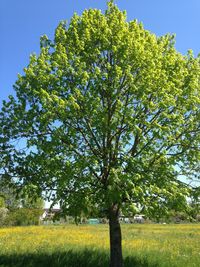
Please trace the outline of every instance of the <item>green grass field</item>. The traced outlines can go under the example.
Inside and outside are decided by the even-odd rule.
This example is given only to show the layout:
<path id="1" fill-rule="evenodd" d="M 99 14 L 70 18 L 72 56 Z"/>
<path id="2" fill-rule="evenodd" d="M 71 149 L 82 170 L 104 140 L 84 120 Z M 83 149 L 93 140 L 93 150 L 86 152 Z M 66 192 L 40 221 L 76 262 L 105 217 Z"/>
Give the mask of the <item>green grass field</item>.
<path id="1" fill-rule="evenodd" d="M 0 228 L 0 267 L 80 267 L 101 267 L 108 266 L 109 256 L 108 225 L 87 225 L 81 226 L 68 225 L 64 226 L 44 226 L 4 228 Z M 123 241 L 123 250 L 125 267 L 200 267 L 200 225 L 195 224 L 181 225 L 158 225 L 144 224 L 142 225 L 122 225 Z"/>

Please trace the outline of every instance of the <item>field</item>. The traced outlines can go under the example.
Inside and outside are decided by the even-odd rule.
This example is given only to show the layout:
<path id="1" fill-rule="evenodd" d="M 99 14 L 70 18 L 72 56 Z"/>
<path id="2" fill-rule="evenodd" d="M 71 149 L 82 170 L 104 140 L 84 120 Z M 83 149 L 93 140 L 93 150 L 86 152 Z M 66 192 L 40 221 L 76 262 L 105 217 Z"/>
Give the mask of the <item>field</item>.
<path id="1" fill-rule="evenodd" d="M 45 226 L 5 228 L 0 228 L 0 267 L 80 267 L 101 267 L 108 266 L 109 256 L 108 225 L 87 225 L 81 226 L 68 225 L 64 226 Z M 123 239 L 123 250 L 125 263 L 125 267 L 200 267 L 200 225 L 191 224 L 185 225 L 148 225 L 122 225 Z"/>

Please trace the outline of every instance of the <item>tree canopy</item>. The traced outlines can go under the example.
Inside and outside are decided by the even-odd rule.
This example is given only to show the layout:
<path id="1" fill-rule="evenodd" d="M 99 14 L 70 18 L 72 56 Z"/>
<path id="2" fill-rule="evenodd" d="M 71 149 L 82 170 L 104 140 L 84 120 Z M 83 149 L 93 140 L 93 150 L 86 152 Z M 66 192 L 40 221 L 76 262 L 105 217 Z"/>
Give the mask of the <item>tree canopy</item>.
<path id="1" fill-rule="evenodd" d="M 200 117 L 200 95 L 199 84 L 200 70 L 199 57 L 195 58 L 190 50 L 184 57 L 174 47 L 174 36 L 168 35 L 158 37 L 144 29 L 143 25 L 135 20 L 127 23 L 126 12 L 122 12 L 110 1 L 104 14 L 98 9 L 85 10 L 81 16 L 74 14 L 69 24 L 61 22 L 56 29 L 54 40 L 49 40 L 47 36 L 41 37 L 41 49 L 39 55 L 31 55 L 29 64 L 24 70 L 24 74 L 19 76 L 15 85 L 16 97 L 10 96 L 10 100 L 4 104 L 1 114 L 1 145 L 6 164 L 3 173 L 20 185 L 32 184 L 30 190 L 47 193 L 49 199 L 59 203 L 64 211 L 78 214 L 80 211 L 88 212 L 97 206 L 107 212 L 112 206 L 119 210 L 125 208 L 142 209 L 148 213 L 165 212 L 168 208 L 182 208 L 186 203 L 188 188 L 180 180 L 181 176 L 197 177 L 199 165 Z"/>

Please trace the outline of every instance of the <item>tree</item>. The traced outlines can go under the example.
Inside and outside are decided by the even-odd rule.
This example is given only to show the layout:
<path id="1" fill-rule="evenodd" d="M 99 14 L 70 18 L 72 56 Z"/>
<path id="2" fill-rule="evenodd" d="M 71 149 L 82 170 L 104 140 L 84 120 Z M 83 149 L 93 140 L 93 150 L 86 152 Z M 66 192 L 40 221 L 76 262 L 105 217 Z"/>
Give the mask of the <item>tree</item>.
<path id="1" fill-rule="evenodd" d="M 2 199 L 4 204 L 3 207 L 5 207 L 10 210 L 14 210 L 18 208 L 20 205 L 20 199 L 18 199 L 14 188 L 9 188 L 9 186 L 4 184 L 5 183 L 0 182 L 0 200 L 1 198 Z M 1 203 L 1 200 L 0 201 Z M 0 205 L 1 207 L 1 204 Z"/>
<path id="2" fill-rule="evenodd" d="M 174 37 L 169 35 L 158 37 L 146 30 L 136 21 L 127 22 L 125 12 L 122 12 L 110 1 L 104 15 L 97 9 L 85 10 L 81 16 L 75 14 L 67 26 L 63 21 L 57 27 L 54 40 L 50 41 L 45 35 L 41 39 L 41 51 L 39 56 L 31 55 L 28 67 L 24 69 L 24 74 L 19 76 L 15 85 L 16 97 L 10 96 L 10 100 L 4 103 L 1 115 L 1 137 L 5 162 L 4 175 L 20 187 L 31 185 L 30 190 L 39 194 L 46 192 L 47 198 L 55 203 L 59 202 L 63 212 L 76 214 L 98 208 L 105 211 L 109 220 L 110 234 L 110 267 L 122 267 L 121 231 L 119 221 L 119 212 L 133 206 L 148 214 L 163 214 L 172 209 L 184 209 L 187 204 L 186 197 L 190 192 L 190 188 L 179 179 L 180 175 L 195 174 L 199 160 L 200 120 L 199 106 L 200 102 L 199 84 L 200 70 L 199 58 L 195 58 L 190 50 L 186 56 L 179 54 L 174 47 Z"/>
<path id="3" fill-rule="evenodd" d="M 0 226 L 5 225 L 6 217 L 7 219 L 8 210 L 4 207 L 0 207 Z"/>
<path id="4" fill-rule="evenodd" d="M 4 196 L 0 196 L 0 208 L 4 208 L 5 206 L 5 201 L 3 197 Z"/>
<path id="5" fill-rule="evenodd" d="M 40 216 L 41 216 L 43 212 L 44 202 L 42 198 L 37 196 L 34 196 L 30 194 L 28 195 L 26 188 L 23 187 L 23 191 L 20 191 L 20 193 L 18 189 L 18 195 L 14 187 L 13 182 L 12 184 L 12 188 L 8 187 L 8 185 L 6 186 L 1 180 L 0 185 L 0 225 L 28 225 L 35 224 L 33 225 L 39 224 L 40 220 Z"/>
<path id="6" fill-rule="evenodd" d="M 17 226 L 34 225 L 38 225 L 40 222 L 40 216 L 41 216 L 43 211 L 41 209 L 29 208 L 19 208 L 17 209 L 12 211 L 7 214 L 6 213 L 7 217 L 4 220 L 4 225 L 11 226 Z"/>
<path id="7" fill-rule="evenodd" d="M 190 215 L 191 219 L 199 221 L 200 209 L 200 187 L 198 188 L 194 188 L 197 190 L 193 190 L 192 194 L 190 198 L 190 204 L 189 202 L 190 211 Z"/>
<path id="8" fill-rule="evenodd" d="M 42 198 L 40 197 L 34 198 L 36 197 L 32 198 L 31 197 L 27 195 L 25 196 L 21 199 L 21 205 L 23 208 L 30 209 L 35 209 L 42 210 L 44 207 L 44 202 Z"/>
<path id="9" fill-rule="evenodd" d="M 40 210 L 44 208 L 44 202 L 42 198 L 35 194 L 34 196 L 32 193 L 32 189 L 30 193 L 31 184 L 27 187 L 23 186 L 23 188 L 16 188 L 14 187 L 14 183 L 8 184 L 6 186 L 6 182 L 3 178 L 0 182 L 0 207 L 5 207 L 9 209 L 10 211 L 15 210 L 21 207 L 29 209 L 40 209 Z M 11 186 L 11 187 L 8 186 L 12 185 Z M 17 191 L 15 190 L 18 189 Z"/>

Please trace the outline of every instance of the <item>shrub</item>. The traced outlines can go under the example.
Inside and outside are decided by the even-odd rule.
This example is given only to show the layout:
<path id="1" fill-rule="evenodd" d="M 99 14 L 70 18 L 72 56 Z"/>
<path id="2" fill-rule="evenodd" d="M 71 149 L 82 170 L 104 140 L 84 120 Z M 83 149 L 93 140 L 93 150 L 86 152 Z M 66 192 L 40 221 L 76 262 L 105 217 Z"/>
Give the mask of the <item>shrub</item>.
<path id="1" fill-rule="evenodd" d="M 9 216 L 7 217 L 6 224 L 9 225 L 15 226 L 34 225 L 38 225 L 39 223 L 39 218 L 42 213 L 42 210 L 36 209 L 19 208 L 9 213 Z"/>
<path id="2" fill-rule="evenodd" d="M 4 225 L 6 220 L 6 218 L 8 215 L 8 209 L 4 208 L 0 208 L 0 226 Z"/>

